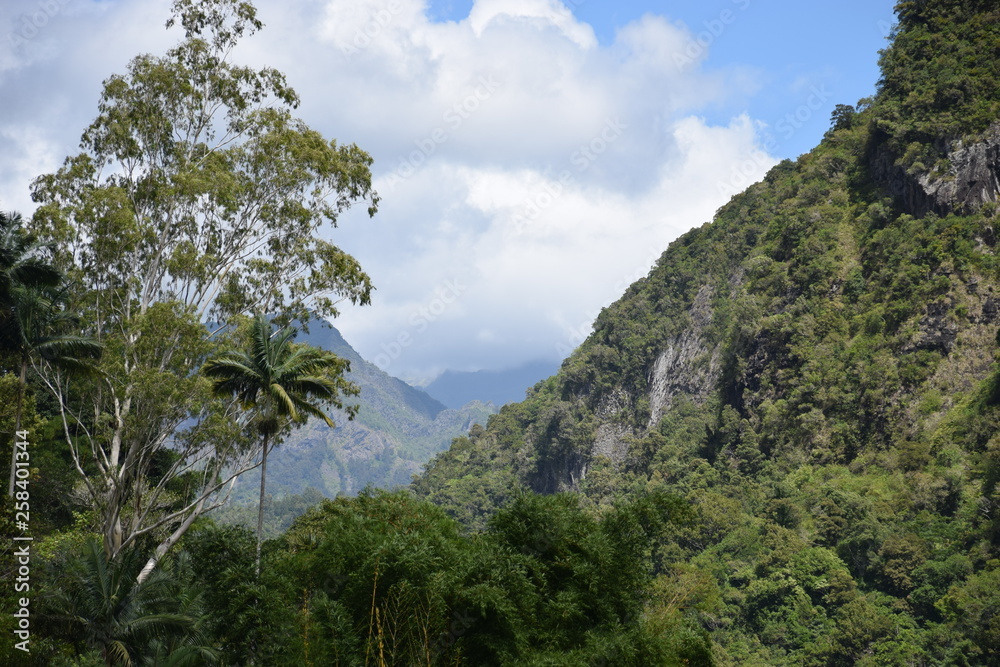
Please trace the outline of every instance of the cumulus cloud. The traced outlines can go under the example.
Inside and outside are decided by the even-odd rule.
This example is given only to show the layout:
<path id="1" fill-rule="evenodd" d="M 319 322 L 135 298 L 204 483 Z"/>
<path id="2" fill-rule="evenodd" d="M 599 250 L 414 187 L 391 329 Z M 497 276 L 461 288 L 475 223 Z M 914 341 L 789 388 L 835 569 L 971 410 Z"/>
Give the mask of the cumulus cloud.
<path id="1" fill-rule="evenodd" d="M 756 149 L 757 127 L 744 116 L 723 127 L 710 127 L 697 117 L 687 117 L 674 123 L 671 137 L 677 152 L 642 195 L 585 182 L 571 163 L 560 171 L 508 170 L 493 166 L 459 165 L 438 161 L 408 179 L 385 215 L 403 220 L 415 250 L 381 266 L 376 252 L 363 260 L 393 288 L 378 296 L 369 318 L 350 312 L 345 329 L 366 355 L 390 370 L 415 379 L 429 377 L 446 367 L 505 367 L 532 358 L 555 359 L 564 356 L 588 334 L 594 317 L 636 280 L 644 276 L 671 240 L 693 226 L 708 220 L 725 198 L 733 168 L 748 183 L 773 163 Z M 395 210 L 413 200 L 423 201 L 419 211 Z M 442 295 L 442 288 L 452 283 L 462 287 L 457 294 Z M 440 197 L 435 196 L 439 183 L 448 183 Z"/>
<path id="2" fill-rule="evenodd" d="M 168 0 L 150 0 L 142 2 L 104 3 L 81 0 L 7 0 L 0 11 L 0 92 L 3 102 L 0 112 L 0 153 L 5 157 L 0 163 L 0 207 L 30 213 L 34 206 L 30 199 L 29 184 L 34 177 L 58 168 L 65 157 L 77 151 L 82 132 L 96 114 L 102 81 L 112 74 L 123 71 L 131 58 L 145 52 L 162 53 L 178 39 L 178 33 L 168 34 L 163 28 L 170 9 Z"/>
<path id="3" fill-rule="evenodd" d="M 237 59 L 284 70 L 304 101 L 297 113 L 326 135 L 371 151 L 382 207 L 374 222 L 352 212 L 330 236 L 360 259 L 378 287 L 372 307 L 346 309 L 336 324 L 363 355 L 403 378 L 426 379 L 445 369 L 502 368 L 533 359 L 555 359 L 579 343 L 597 312 L 645 273 L 673 237 L 711 218 L 738 176 L 743 186 L 760 177 L 774 160 L 761 152 L 757 124 L 744 116 L 714 127 L 698 114 L 757 85 L 747 70 L 705 70 L 698 59 L 707 54 L 689 30 L 667 17 L 648 15 L 620 29 L 613 44 L 599 45 L 593 29 L 557 0 L 477 0 L 464 21 L 435 22 L 422 0 L 315 0 L 292 3 L 258 0 L 259 14 L 268 27 L 241 46 Z M 121 0 L 94 5 L 52 21 L 48 29 L 55 51 L 0 51 L 0 85 L 5 93 L 24 92 L 15 112 L 0 119 L 0 146 L 19 156 L 0 170 L 0 205 L 30 210 L 25 183 L 73 151 L 81 130 L 95 113 L 99 82 L 140 51 L 163 52 L 180 34 L 162 30 L 169 3 Z"/>

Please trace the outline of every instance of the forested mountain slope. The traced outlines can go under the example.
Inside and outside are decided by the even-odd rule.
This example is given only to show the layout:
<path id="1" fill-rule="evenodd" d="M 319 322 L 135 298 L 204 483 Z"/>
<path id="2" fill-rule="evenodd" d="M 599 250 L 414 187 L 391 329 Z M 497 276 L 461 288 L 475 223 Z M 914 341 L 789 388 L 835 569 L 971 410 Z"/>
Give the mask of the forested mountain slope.
<path id="1" fill-rule="evenodd" d="M 360 393 L 347 401 L 359 406 L 357 416 L 351 421 L 341 411 L 332 411 L 336 427 L 332 430 L 319 420 L 292 431 L 275 451 L 269 462 L 269 489 L 278 495 L 301 493 L 311 486 L 331 499 L 339 493 L 353 495 L 369 484 L 378 488 L 391 488 L 407 484 L 413 474 L 457 434 L 466 432 L 473 423 L 484 422 L 494 409 L 481 403 L 473 403 L 451 410 L 427 394 L 386 373 L 361 357 L 336 329 L 323 320 L 310 322 L 309 332 L 300 336 L 301 342 L 333 352 L 352 364 L 346 377 L 360 388 Z M 242 482 L 237 496 L 255 504 L 257 497 L 254 481 L 247 479 Z"/>
<path id="2" fill-rule="evenodd" d="M 673 242 L 650 273 L 599 315 L 592 335 L 564 362 L 560 371 L 438 456 L 411 487 L 474 529 L 522 488 L 539 492 L 580 491 L 596 509 L 643 491 L 664 490 L 687 498 L 698 520 L 652 548 L 662 571 L 692 581 L 689 608 L 711 630 L 720 662 L 738 664 L 994 664 L 1000 648 L 1000 396 L 1000 263 L 997 256 L 997 200 L 1000 189 L 1000 11 L 994 1 L 899 2 L 899 25 L 881 59 L 882 75 L 875 98 L 837 107 L 824 142 L 795 162 L 786 161 L 719 210 L 716 219 Z"/>

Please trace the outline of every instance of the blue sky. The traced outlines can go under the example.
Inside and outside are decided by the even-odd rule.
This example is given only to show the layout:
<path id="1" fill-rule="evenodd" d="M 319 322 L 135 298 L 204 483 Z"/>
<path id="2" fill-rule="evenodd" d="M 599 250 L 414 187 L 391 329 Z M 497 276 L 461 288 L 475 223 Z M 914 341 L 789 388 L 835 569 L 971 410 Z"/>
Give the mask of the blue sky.
<path id="1" fill-rule="evenodd" d="M 424 383 L 444 370 L 503 369 L 534 360 L 559 361 L 585 337 L 595 316 L 648 270 L 673 238 L 709 220 L 720 205 L 782 158 L 796 158 L 820 141 L 835 105 L 873 94 L 878 76 L 877 55 L 893 22 L 891 0 L 804 3 L 787 0 L 710 0 L 698 2 L 600 2 L 596 0 L 433 0 L 256 0 L 265 29 L 240 46 L 233 59 L 253 66 L 271 65 L 285 72 L 302 99 L 300 117 L 326 136 L 358 144 L 374 157 L 373 175 L 383 203 L 374 221 L 354 210 L 325 234 L 359 259 L 377 287 L 371 307 L 346 309 L 334 323 L 361 354 L 402 379 Z M 164 30 L 170 0 L 5 0 L 0 15 L 0 139 L 0 207 L 31 213 L 28 185 L 34 176 L 54 170 L 78 145 L 80 134 L 95 114 L 102 81 L 140 52 L 164 53 L 180 36 Z M 25 39 L 15 39 L 33 19 L 40 25 Z"/>
<path id="2" fill-rule="evenodd" d="M 703 64 L 705 68 L 727 68 L 735 65 L 754 69 L 760 74 L 760 89 L 707 108 L 702 112 L 710 122 L 720 123 L 745 110 L 751 117 L 775 124 L 789 113 L 789 106 L 810 89 L 809 81 L 826 87 L 835 103 L 854 104 L 858 99 L 871 95 L 878 79 L 877 52 L 887 44 L 886 37 L 894 21 L 893 0 L 842 0 L 838 2 L 791 3 L 773 0 L 706 0 L 699 2 L 633 0 L 629 1 L 571 0 L 564 3 L 576 17 L 592 26 L 601 45 L 613 45 L 617 29 L 648 14 L 666 16 L 687 26 L 694 33 L 701 33 L 711 38 Z M 782 132 L 773 132 L 780 156 L 793 158 L 811 149 L 828 127 L 828 114 L 816 114 L 788 140 Z M 440 21 L 459 21 L 468 16 L 473 2 L 445 0 L 430 2 L 429 13 Z M 723 14 L 730 11 L 732 19 L 723 24 Z"/>

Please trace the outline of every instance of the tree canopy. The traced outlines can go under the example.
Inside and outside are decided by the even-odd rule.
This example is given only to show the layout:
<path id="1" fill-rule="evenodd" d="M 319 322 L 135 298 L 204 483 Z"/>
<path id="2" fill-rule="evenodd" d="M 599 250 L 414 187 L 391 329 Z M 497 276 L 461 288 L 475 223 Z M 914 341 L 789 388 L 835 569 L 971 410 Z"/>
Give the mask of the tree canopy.
<path id="1" fill-rule="evenodd" d="M 98 509 L 105 550 L 110 558 L 152 539 L 157 554 L 173 545 L 199 515 L 222 502 L 235 477 L 258 464 L 261 443 L 242 432 L 235 400 L 212 399 L 211 381 L 195 371 L 228 337 L 222 327 L 242 315 L 268 311 L 281 323 L 336 315 L 340 300 L 367 305 L 373 285 L 356 260 L 329 240 L 340 213 L 360 202 L 374 215 L 379 198 L 371 187 L 370 157 L 354 144 L 338 145 L 291 115 L 299 100 L 278 70 L 248 68 L 230 61 L 235 45 L 263 27 L 252 4 L 236 0 L 175 0 L 167 27 L 180 26 L 184 39 L 164 55 L 139 55 L 124 72 L 105 79 L 97 116 L 83 134 L 80 154 L 68 157 L 59 171 L 37 178 L 32 194 L 39 205 L 33 219 L 41 240 L 54 248 L 53 264 L 73 282 L 70 307 L 83 315 L 84 331 L 106 349 L 100 379 L 77 381 L 57 372 L 44 373 L 44 381 L 57 398 L 64 437 L 93 506 Z"/>

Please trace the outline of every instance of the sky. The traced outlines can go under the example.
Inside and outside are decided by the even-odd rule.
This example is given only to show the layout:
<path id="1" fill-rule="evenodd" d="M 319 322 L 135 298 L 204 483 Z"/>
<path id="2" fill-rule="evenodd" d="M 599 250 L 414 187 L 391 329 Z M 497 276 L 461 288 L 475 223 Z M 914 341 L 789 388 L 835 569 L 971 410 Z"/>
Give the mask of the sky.
<path id="1" fill-rule="evenodd" d="M 347 213 L 325 235 L 359 260 L 376 287 L 370 307 L 345 306 L 334 324 L 362 355 L 397 377 L 422 385 L 444 370 L 500 370 L 532 361 L 557 362 L 584 340 L 596 315 L 649 270 L 673 238 L 712 219 L 715 210 L 782 159 L 794 159 L 820 142 L 835 104 L 852 104 L 876 91 L 878 55 L 894 22 L 892 0 L 844 0 L 835 4 L 783 0 L 621 1 L 579 0 L 255 0 L 265 29 L 243 41 L 232 57 L 242 64 L 282 69 L 303 100 L 296 114 L 325 136 L 369 151 L 381 209 L 370 221 L 362 206 Z M 97 112 L 102 81 L 140 53 L 162 54 L 182 37 L 163 26 L 170 13 L 170 0 L 3 0 L 0 20 L 0 208 L 31 214 L 30 182 L 77 151 L 81 133 Z"/>

